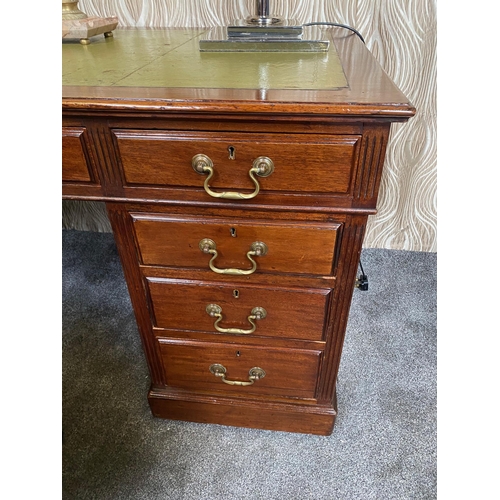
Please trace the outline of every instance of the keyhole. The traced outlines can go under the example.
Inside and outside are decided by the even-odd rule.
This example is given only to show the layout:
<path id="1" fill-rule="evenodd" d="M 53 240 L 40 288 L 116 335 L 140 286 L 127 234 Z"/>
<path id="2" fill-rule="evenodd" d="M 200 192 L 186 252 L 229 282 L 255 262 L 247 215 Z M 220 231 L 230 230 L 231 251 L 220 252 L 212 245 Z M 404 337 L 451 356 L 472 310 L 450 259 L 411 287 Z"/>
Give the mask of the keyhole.
<path id="1" fill-rule="evenodd" d="M 235 158 L 235 148 L 233 146 L 229 146 L 228 149 L 229 154 L 229 158 L 230 160 L 234 160 Z"/>
<path id="2" fill-rule="evenodd" d="M 232 237 L 236 237 L 237 235 L 236 230 L 233 226 L 231 229 L 230 227 L 230 233 Z"/>
<path id="3" fill-rule="evenodd" d="M 236 351 L 236 357 L 239 357 L 241 355 L 240 351 Z"/>
<path id="4" fill-rule="evenodd" d="M 239 294 L 239 290 L 235 289 L 234 291 L 233 289 L 233 294 L 234 298 L 239 298 L 240 292 Z"/>

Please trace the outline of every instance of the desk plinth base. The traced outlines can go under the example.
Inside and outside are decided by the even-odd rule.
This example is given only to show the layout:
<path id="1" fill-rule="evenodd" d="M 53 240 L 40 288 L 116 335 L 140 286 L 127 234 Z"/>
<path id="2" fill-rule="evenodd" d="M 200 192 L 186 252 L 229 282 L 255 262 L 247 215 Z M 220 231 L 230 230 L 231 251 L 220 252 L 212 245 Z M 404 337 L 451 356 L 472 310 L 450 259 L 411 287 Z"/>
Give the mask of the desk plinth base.
<path id="1" fill-rule="evenodd" d="M 167 388 L 152 388 L 148 395 L 149 403 L 154 416 L 167 419 L 269 430 L 320 435 L 331 435 L 337 414 L 336 407 L 336 395 L 332 406 L 325 406 L 271 402 L 246 399 L 238 399 L 190 394 L 174 391 Z"/>

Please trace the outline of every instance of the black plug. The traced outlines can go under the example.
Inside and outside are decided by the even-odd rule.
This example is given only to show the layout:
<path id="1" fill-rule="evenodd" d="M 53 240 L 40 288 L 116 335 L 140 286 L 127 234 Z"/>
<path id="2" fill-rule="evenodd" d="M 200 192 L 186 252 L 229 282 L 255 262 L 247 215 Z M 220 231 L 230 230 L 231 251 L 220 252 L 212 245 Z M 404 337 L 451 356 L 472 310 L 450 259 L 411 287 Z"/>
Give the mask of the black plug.
<path id="1" fill-rule="evenodd" d="M 361 261 L 360 260 L 359 265 L 359 266 L 361 270 L 361 274 L 356 280 L 355 287 L 360 289 L 362 291 L 367 291 L 368 289 L 368 278 L 364 271 Z"/>
<path id="2" fill-rule="evenodd" d="M 362 291 L 367 291 L 368 289 L 368 279 L 367 275 L 363 274 L 361 274 L 356 280 L 356 285 L 354 285 Z"/>

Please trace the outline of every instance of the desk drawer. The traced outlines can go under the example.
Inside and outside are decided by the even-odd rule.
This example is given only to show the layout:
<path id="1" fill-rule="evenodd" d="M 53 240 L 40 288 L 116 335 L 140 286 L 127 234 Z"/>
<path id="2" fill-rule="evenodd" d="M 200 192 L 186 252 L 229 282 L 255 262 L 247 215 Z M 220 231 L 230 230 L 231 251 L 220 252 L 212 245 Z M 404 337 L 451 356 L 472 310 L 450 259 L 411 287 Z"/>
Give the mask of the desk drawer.
<path id="1" fill-rule="evenodd" d="M 92 171 L 89 167 L 87 162 L 86 155 L 87 148 L 85 140 L 86 129 L 81 127 L 63 127 L 62 132 L 62 181 L 64 182 L 95 183 L 95 178 Z"/>
<path id="2" fill-rule="evenodd" d="M 181 343 L 159 338 L 160 349 L 167 385 L 174 388 L 191 390 L 197 392 L 214 392 L 284 396 L 306 398 L 314 398 L 321 351 L 308 351 L 295 349 L 261 348 L 235 344 L 229 345 L 214 343 Z M 252 385 L 230 385 L 214 374 L 215 369 L 214 365 L 221 365 L 226 369 L 225 380 L 249 383 L 249 371 L 258 367 L 265 372 L 264 377 L 254 381 Z"/>
<path id="3" fill-rule="evenodd" d="M 261 272 L 303 274 L 327 276 L 333 274 L 336 260 L 338 234 L 342 225 L 335 223 L 320 223 L 253 221 L 245 219 L 201 218 L 177 218 L 160 215 L 133 213 L 132 217 L 140 259 L 142 264 L 184 268 L 210 269 L 216 274 L 244 275 Z"/>
<path id="4" fill-rule="evenodd" d="M 238 133 L 198 133 L 139 130 L 115 130 L 115 134 L 126 184 L 171 187 L 203 188 L 207 174 L 196 173 L 192 165 L 193 156 L 203 154 L 213 162 L 213 175 L 210 181 L 210 189 L 216 194 L 230 190 L 250 195 L 256 188 L 249 174 L 255 160 L 261 156 L 272 160 L 275 169 L 267 176 L 255 175 L 261 192 L 294 192 L 332 194 L 348 194 L 351 190 L 356 159 L 357 145 L 362 137 L 357 135 L 272 134 Z"/>
<path id="5" fill-rule="evenodd" d="M 317 341 L 322 340 L 327 304 L 332 289 L 287 288 L 278 286 L 258 286 L 239 283 L 226 283 L 158 278 L 146 278 L 157 328 L 221 334 L 288 338 Z"/>

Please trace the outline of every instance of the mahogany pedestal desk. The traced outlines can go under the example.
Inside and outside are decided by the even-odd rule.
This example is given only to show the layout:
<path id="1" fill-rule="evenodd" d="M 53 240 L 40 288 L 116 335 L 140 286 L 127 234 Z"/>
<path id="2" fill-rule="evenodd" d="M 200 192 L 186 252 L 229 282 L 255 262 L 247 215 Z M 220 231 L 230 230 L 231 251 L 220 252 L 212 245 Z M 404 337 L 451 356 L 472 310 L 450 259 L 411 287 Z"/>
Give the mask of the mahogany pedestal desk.
<path id="1" fill-rule="evenodd" d="M 325 435 L 331 434 L 336 416 L 336 381 L 346 326 L 368 215 L 374 214 L 391 122 L 407 121 L 416 111 L 356 36 L 341 29 L 324 29 L 331 42 L 328 53 L 205 53 L 199 51 L 200 29 L 151 30 L 117 29 L 114 38 L 98 40 L 89 45 L 63 43 L 63 69 L 62 190 L 64 199 L 105 201 L 115 237 L 150 372 L 151 385 L 148 397 L 152 413 L 158 417 L 227 425 Z"/>

